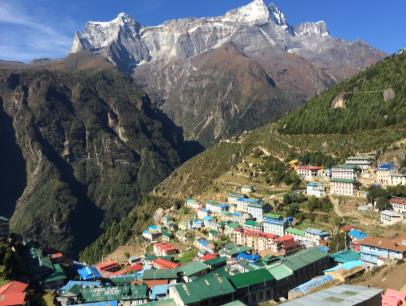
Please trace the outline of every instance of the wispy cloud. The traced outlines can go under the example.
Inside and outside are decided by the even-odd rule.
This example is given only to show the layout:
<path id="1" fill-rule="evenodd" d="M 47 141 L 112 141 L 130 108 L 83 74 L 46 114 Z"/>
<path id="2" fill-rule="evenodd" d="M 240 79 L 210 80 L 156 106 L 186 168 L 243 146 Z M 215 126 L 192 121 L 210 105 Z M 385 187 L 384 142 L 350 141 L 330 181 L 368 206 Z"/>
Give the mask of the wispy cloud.
<path id="1" fill-rule="evenodd" d="M 67 53 L 71 43 L 72 38 L 63 31 L 56 24 L 51 22 L 51 18 L 43 14 L 43 12 L 32 11 L 24 1 L 16 0 L 0 0 L 0 59 L 27 61 L 40 57 L 60 57 Z"/>

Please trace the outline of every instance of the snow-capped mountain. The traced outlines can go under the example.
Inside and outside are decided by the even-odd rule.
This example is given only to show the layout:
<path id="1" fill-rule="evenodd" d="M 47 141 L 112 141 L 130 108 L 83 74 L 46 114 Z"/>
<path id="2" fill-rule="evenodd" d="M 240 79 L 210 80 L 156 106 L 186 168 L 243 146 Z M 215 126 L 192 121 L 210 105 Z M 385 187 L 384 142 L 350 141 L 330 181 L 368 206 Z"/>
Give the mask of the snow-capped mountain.
<path id="1" fill-rule="evenodd" d="M 255 0 L 247 5 L 227 12 L 224 16 L 203 18 L 188 18 L 168 21 L 161 25 L 150 27 L 143 27 L 133 18 L 124 13 L 120 13 L 115 19 L 109 22 L 88 22 L 83 32 L 78 32 L 75 36 L 71 50 L 71 54 L 83 50 L 99 51 L 106 54 L 112 61 L 118 64 L 127 63 L 133 66 L 154 60 L 175 58 L 173 57 L 186 58 L 219 47 L 231 41 L 236 44 L 244 45 L 243 41 L 238 41 L 239 34 L 250 29 L 258 29 L 258 34 L 262 36 L 264 47 L 267 44 L 276 45 L 283 49 L 294 53 L 308 49 L 308 39 L 315 40 L 321 45 L 332 39 L 328 32 L 326 23 L 322 21 L 314 23 L 304 23 L 293 28 L 288 22 L 283 13 L 272 3 L 268 5 L 262 0 Z"/>
<path id="2" fill-rule="evenodd" d="M 248 4 L 217 17 L 172 19 L 157 26 L 143 26 L 130 16 L 122 13 L 110 22 L 88 22 L 82 32 L 76 33 L 71 50 L 71 54 L 86 50 L 105 56 L 122 71 L 131 75 L 134 79 L 175 123 L 184 129 L 186 137 L 198 140 L 206 144 L 224 136 L 261 125 L 330 86 L 383 58 L 384 54 L 361 41 L 349 42 L 335 38 L 330 34 L 325 21 L 309 22 L 292 26 L 281 10 L 272 3 L 268 4 L 263 0 L 254 0 Z M 255 87 L 262 83 L 260 98 L 255 100 Z"/>

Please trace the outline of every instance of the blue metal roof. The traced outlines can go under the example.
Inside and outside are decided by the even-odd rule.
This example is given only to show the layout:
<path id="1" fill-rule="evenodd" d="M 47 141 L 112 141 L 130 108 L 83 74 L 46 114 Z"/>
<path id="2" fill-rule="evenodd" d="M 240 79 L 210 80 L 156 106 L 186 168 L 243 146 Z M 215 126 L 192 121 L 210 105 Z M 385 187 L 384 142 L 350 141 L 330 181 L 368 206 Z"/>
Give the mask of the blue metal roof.
<path id="1" fill-rule="evenodd" d="M 329 247 L 327 246 L 320 246 L 319 248 L 322 252 L 327 253 L 328 253 L 329 249 Z"/>
<path id="2" fill-rule="evenodd" d="M 209 243 L 206 239 L 202 238 L 198 240 L 199 243 L 204 246 L 207 246 Z"/>
<path id="3" fill-rule="evenodd" d="M 380 165 L 379 163 L 378 170 L 388 171 L 393 169 L 393 164 L 391 163 L 381 163 Z"/>
<path id="4" fill-rule="evenodd" d="M 307 186 L 312 187 L 316 187 L 320 186 L 320 184 L 316 182 L 309 182 L 307 185 Z"/>
<path id="5" fill-rule="evenodd" d="M 240 217 L 243 215 L 239 212 L 235 212 L 231 214 L 236 217 Z"/>
<path id="6" fill-rule="evenodd" d="M 155 300 L 158 299 L 158 296 L 167 295 L 168 291 L 169 285 L 158 285 L 151 288 L 151 292 L 149 296 L 149 297 L 151 300 Z"/>
<path id="7" fill-rule="evenodd" d="M 293 289 L 291 291 L 297 292 L 301 292 L 305 294 L 319 287 L 320 287 L 329 282 L 331 282 L 335 279 L 332 276 L 328 275 L 323 275 L 325 276 L 320 276 L 313 279 L 309 281 L 304 283 Z"/>
<path id="8" fill-rule="evenodd" d="M 356 229 L 353 229 L 349 231 L 349 236 L 354 239 L 363 239 L 367 237 L 368 235 L 365 233 L 361 231 Z"/>
<path id="9" fill-rule="evenodd" d="M 259 261 L 262 258 L 257 254 L 252 254 L 244 253 L 245 252 L 238 254 L 236 258 L 239 260 L 246 260 L 246 261 L 254 263 Z"/>
<path id="10" fill-rule="evenodd" d="M 66 285 L 59 289 L 59 291 L 64 292 L 68 291 L 75 285 L 83 287 L 95 287 L 100 286 L 101 283 L 98 281 L 74 281 L 70 280 Z"/>
<path id="11" fill-rule="evenodd" d="M 261 201 L 258 199 L 248 198 L 244 198 L 242 198 L 244 197 L 238 198 L 238 201 L 242 202 L 253 203 L 258 203 Z"/>
<path id="12" fill-rule="evenodd" d="M 78 270 L 77 271 L 82 280 L 91 280 L 101 278 L 101 274 L 99 272 L 95 267 L 88 266 Z"/>
<path id="13" fill-rule="evenodd" d="M 356 267 L 361 267 L 365 265 L 365 262 L 361 260 L 354 260 L 356 261 L 351 261 L 341 264 L 329 269 L 328 269 L 323 272 L 330 272 L 343 269 L 348 271 Z"/>
<path id="14" fill-rule="evenodd" d="M 321 237 L 324 237 L 329 236 L 329 233 L 326 232 L 318 229 L 310 228 L 308 228 L 304 231 L 307 233 L 309 233 L 313 235 L 317 235 Z"/>
<path id="15" fill-rule="evenodd" d="M 203 217 L 204 220 L 208 221 L 213 220 L 213 217 L 208 215 L 208 216 Z"/>

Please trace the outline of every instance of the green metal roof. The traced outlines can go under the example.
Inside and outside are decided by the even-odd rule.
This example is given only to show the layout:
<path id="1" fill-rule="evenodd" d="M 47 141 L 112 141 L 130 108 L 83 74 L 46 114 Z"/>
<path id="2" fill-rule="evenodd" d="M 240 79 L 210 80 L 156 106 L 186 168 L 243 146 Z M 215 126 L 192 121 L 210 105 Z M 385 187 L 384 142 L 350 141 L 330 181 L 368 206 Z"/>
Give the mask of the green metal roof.
<path id="1" fill-rule="evenodd" d="M 263 269 L 258 269 L 260 270 L 255 270 L 245 273 L 237 274 L 229 277 L 230 280 L 234 286 L 238 289 L 257 284 L 265 282 L 272 281 L 275 279 L 272 275 L 272 274 L 267 271 L 269 270 Z"/>
<path id="2" fill-rule="evenodd" d="M 349 249 L 350 250 L 346 250 L 335 253 L 330 255 L 331 259 L 332 257 L 334 261 L 341 263 L 345 263 L 351 261 L 359 260 L 360 256 L 360 253 L 354 251 Z"/>
<path id="3" fill-rule="evenodd" d="M 247 305 L 238 300 L 225 304 L 221 305 L 223 306 L 247 306 Z"/>
<path id="4" fill-rule="evenodd" d="M 172 235 L 169 231 L 165 230 L 162 232 L 162 235 L 166 236 L 170 238 L 172 237 Z"/>
<path id="5" fill-rule="evenodd" d="M 227 223 L 226 226 L 230 228 L 235 228 L 241 226 L 237 223 L 236 223 L 230 222 L 232 223 Z"/>
<path id="6" fill-rule="evenodd" d="M 227 261 L 227 258 L 225 257 L 218 257 L 216 258 L 215 258 L 205 261 L 205 265 L 206 263 L 207 265 L 213 267 L 211 266 L 215 266 L 226 265 Z"/>
<path id="7" fill-rule="evenodd" d="M 203 301 L 213 298 L 217 297 L 231 294 L 235 292 L 235 290 L 227 278 L 214 273 L 213 275 L 207 276 L 185 284 L 178 284 L 174 287 L 177 292 L 179 296 L 186 305 Z"/>
<path id="8" fill-rule="evenodd" d="M 286 265 L 279 263 L 278 264 L 271 266 L 268 270 L 274 278 L 278 281 L 282 279 L 286 278 L 294 274 L 293 273 Z"/>
<path id="9" fill-rule="evenodd" d="M 291 228 L 286 229 L 286 232 L 289 234 L 301 236 L 305 236 L 305 232 L 302 230 L 295 228 L 289 227 Z"/>
<path id="10" fill-rule="evenodd" d="M 264 217 L 267 217 L 275 219 L 279 219 L 283 218 L 283 216 L 279 214 L 270 213 L 266 213 L 265 215 L 264 213 Z"/>
<path id="11" fill-rule="evenodd" d="M 339 164 L 341 165 L 337 165 L 332 167 L 333 169 L 335 168 L 350 169 L 356 169 L 357 167 L 353 165 L 349 164 Z"/>
<path id="12" fill-rule="evenodd" d="M 111 277 L 110 279 L 113 283 L 118 284 L 130 283 L 135 280 L 136 280 L 136 276 L 131 274 L 127 275 L 123 275 Z"/>
<path id="13" fill-rule="evenodd" d="M 177 270 L 175 269 L 162 269 L 164 270 L 148 269 L 150 270 L 145 270 L 143 274 L 143 279 L 146 280 L 150 280 L 169 279 L 176 279 L 177 277 Z"/>
<path id="14" fill-rule="evenodd" d="M 244 224 L 248 226 L 255 227 L 261 227 L 262 225 L 262 224 L 252 220 L 249 220 L 244 223 Z"/>
<path id="15" fill-rule="evenodd" d="M 213 229 L 209 231 L 209 233 L 215 236 L 217 235 L 217 231 Z"/>
<path id="16" fill-rule="evenodd" d="M 355 183 L 355 180 L 351 179 L 343 179 L 337 178 L 333 178 L 329 181 L 331 182 L 344 183 L 353 183 L 351 184 Z"/>
<path id="17" fill-rule="evenodd" d="M 233 256 L 238 254 L 244 252 L 252 250 L 252 248 L 247 246 L 238 246 L 232 243 L 228 244 L 227 244 L 225 248 L 225 252 L 230 256 Z"/>
<path id="18" fill-rule="evenodd" d="M 146 285 L 122 285 L 124 286 L 106 287 L 101 287 L 91 288 L 81 287 L 81 294 L 83 298 L 86 302 L 97 302 L 113 300 L 128 300 L 143 299 L 147 298 L 147 291 L 148 289 Z"/>
<path id="19" fill-rule="evenodd" d="M 282 260 L 283 264 L 285 264 L 290 270 L 294 271 L 298 270 L 319 260 L 328 256 L 329 255 L 321 251 L 319 247 L 315 247 L 313 248 L 307 249 L 299 252 L 293 255 L 287 257 Z"/>
<path id="20" fill-rule="evenodd" d="M 155 301 L 142 304 L 139 306 L 176 306 L 174 299 L 164 299 L 156 301 Z"/>
<path id="21" fill-rule="evenodd" d="M 177 268 L 177 271 L 181 273 L 185 276 L 191 276 L 198 273 L 209 269 L 208 265 L 207 265 L 204 263 L 199 261 L 195 261 L 186 264 Z"/>

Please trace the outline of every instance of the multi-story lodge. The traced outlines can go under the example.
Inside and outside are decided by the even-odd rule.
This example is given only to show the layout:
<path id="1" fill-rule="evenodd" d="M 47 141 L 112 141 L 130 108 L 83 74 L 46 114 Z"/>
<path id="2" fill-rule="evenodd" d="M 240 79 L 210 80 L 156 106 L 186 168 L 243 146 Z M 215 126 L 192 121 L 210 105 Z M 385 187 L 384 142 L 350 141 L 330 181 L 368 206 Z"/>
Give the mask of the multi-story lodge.
<path id="1" fill-rule="evenodd" d="M 262 202 L 254 202 L 256 203 L 252 203 L 248 204 L 248 212 L 252 217 L 256 219 L 257 222 L 263 222 L 264 216 L 265 213 L 269 212 L 271 208 L 269 204 Z"/>
<path id="2" fill-rule="evenodd" d="M 214 214 L 220 214 L 229 210 L 229 205 L 227 204 L 218 203 L 210 200 L 206 202 L 206 209 L 210 212 Z"/>
<path id="3" fill-rule="evenodd" d="M 248 206 L 251 204 L 258 204 L 262 202 L 262 201 L 258 199 L 241 197 L 236 200 L 236 202 L 237 208 L 236 206 L 237 211 L 246 212 L 248 212 Z"/>
<path id="4" fill-rule="evenodd" d="M 406 175 L 405 175 L 401 173 L 392 173 L 390 179 L 390 183 L 389 185 L 393 186 L 402 185 L 406 185 Z"/>
<path id="5" fill-rule="evenodd" d="M 238 228 L 235 229 L 230 238 L 233 243 L 251 248 L 255 251 L 259 252 L 270 248 L 274 244 L 274 240 L 277 236 L 272 234 L 261 232 L 261 231 Z"/>
<path id="6" fill-rule="evenodd" d="M 401 185 L 406 185 L 406 175 L 399 173 L 398 169 L 396 169 L 392 163 L 383 163 L 378 166 L 378 168 L 376 174 L 377 181 L 383 185 L 388 185 L 392 186 Z"/>
<path id="7" fill-rule="evenodd" d="M 358 168 L 352 165 L 344 164 L 342 165 L 337 165 L 332 168 L 332 177 L 330 181 L 330 193 L 334 195 L 347 196 L 355 196 L 357 189 L 357 170 Z"/>
<path id="8" fill-rule="evenodd" d="M 345 196 L 353 196 L 355 195 L 357 190 L 356 185 L 356 181 L 349 179 L 331 179 L 330 184 L 330 193 L 334 195 Z"/>
<path id="9" fill-rule="evenodd" d="M 227 202 L 230 204 L 237 204 L 238 200 L 239 199 L 244 197 L 244 195 L 242 194 L 229 193 L 227 197 Z"/>
<path id="10" fill-rule="evenodd" d="M 330 234 L 324 231 L 317 229 L 312 228 L 308 228 L 304 231 L 305 233 L 305 245 L 308 247 L 318 246 L 323 244 L 326 243 L 328 238 L 329 238 Z"/>
<path id="11" fill-rule="evenodd" d="M 8 238 L 9 234 L 9 219 L 8 219 L 4 217 L 0 216 L 0 240 L 3 240 Z"/>
<path id="12" fill-rule="evenodd" d="M 318 176 L 318 171 L 321 170 L 321 167 L 317 166 L 303 165 L 299 166 L 298 166 L 296 171 L 298 175 L 303 177 L 304 178 L 309 180 L 313 178 Z"/>
<path id="13" fill-rule="evenodd" d="M 316 182 L 309 182 L 307 185 L 307 195 L 312 196 L 319 198 L 325 197 L 326 195 L 325 187 L 320 184 Z"/>
<path id="14" fill-rule="evenodd" d="M 374 159 L 372 156 L 362 155 L 358 155 L 356 156 L 351 156 L 346 159 L 345 164 L 348 165 L 359 168 L 360 169 L 363 171 L 367 170 L 371 168 L 372 162 L 370 162 Z"/>
<path id="15" fill-rule="evenodd" d="M 406 258 L 406 235 L 404 234 L 398 236 L 394 239 L 375 237 L 370 236 L 360 241 L 360 259 L 366 262 L 371 263 L 375 265 L 380 265 L 384 264 L 387 260 L 398 260 Z"/>
<path id="16" fill-rule="evenodd" d="M 264 216 L 264 220 L 263 224 L 264 232 L 280 236 L 284 236 L 285 235 L 285 231 L 288 227 L 289 223 L 288 220 L 280 215 L 276 214 L 265 214 Z"/>
<path id="17" fill-rule="evenodd" d="M 376 174 L 376 175 L 378 182 L 384 185 L 386 185 L 390 184 L 392 172 L 394 167 L 392 163 L 382 163 L 380 164 L 379 165 Z"/>
<path id="18" fill-rule="evenodd" d="M 201 207 L 201 203 L 191 198 L 190 198 L 186 200 L 185 203 L 186 206 L 191 208 L 195 210 L 196 210 Z"/>
<path id="19" fill-rule="evenodd" d="M 392 197 L 389 201 L 389 202 L 392 206 L 393 210 L 406 216 L 406 198 L 394 197 Z"/>
<path id="20" fill-rule="evenodd" d="M 340 164 L 342 165 L 337 165 L 332 167 L 332 179 L 343 179 L 356 180 L 357 178 L 357 172 L 358 168 L 352 165 L 346 164 Z"/>

